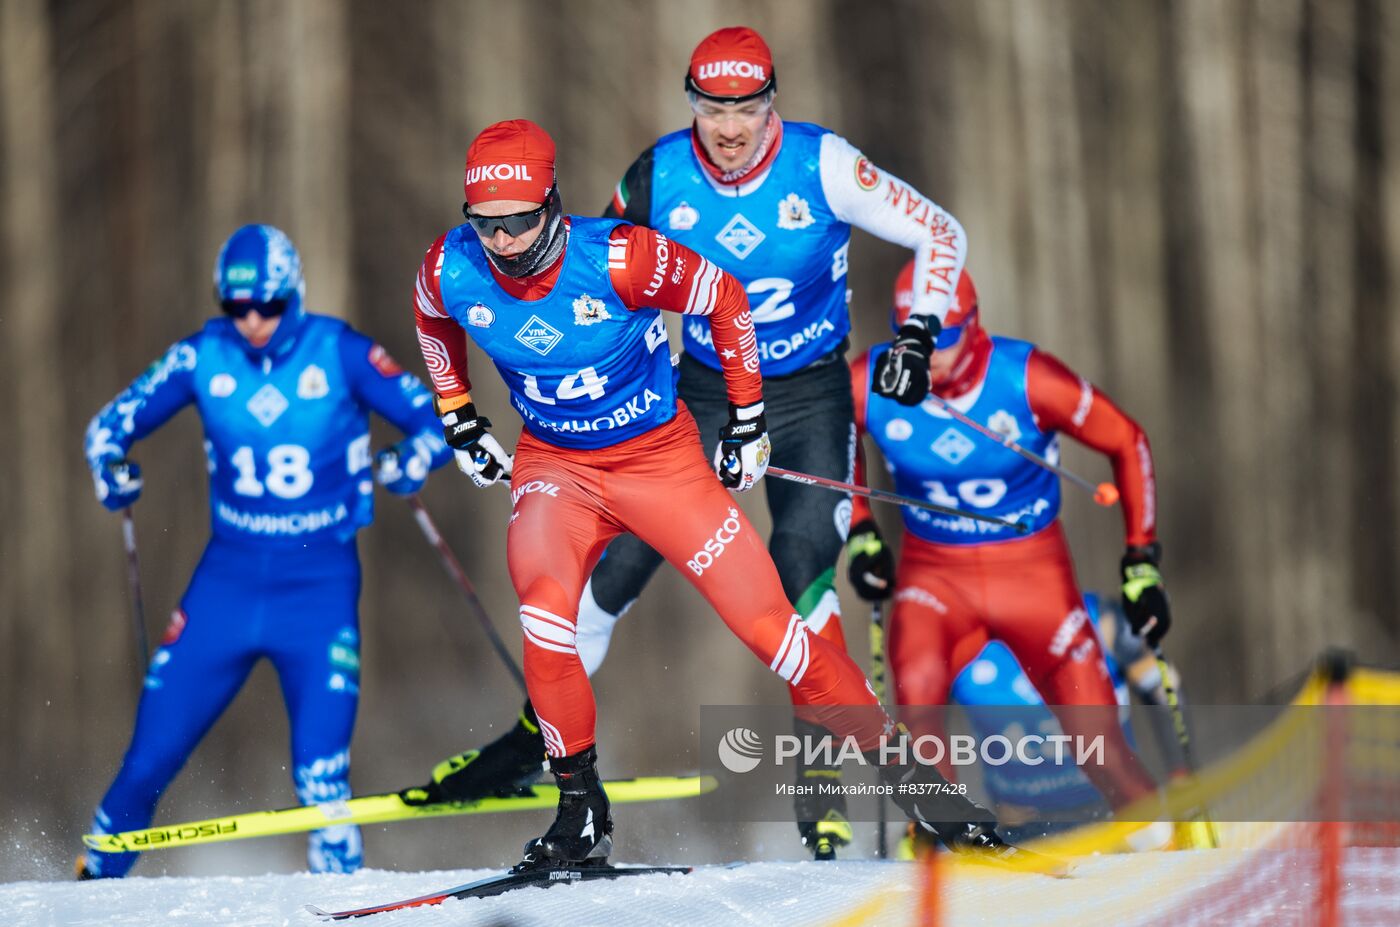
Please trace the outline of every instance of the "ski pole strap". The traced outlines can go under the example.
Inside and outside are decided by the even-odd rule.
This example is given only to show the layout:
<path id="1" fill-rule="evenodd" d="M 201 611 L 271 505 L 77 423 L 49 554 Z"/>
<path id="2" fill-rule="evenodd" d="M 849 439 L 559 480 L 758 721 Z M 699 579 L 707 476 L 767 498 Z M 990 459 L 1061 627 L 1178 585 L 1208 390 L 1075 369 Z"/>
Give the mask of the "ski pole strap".
<path id="1" fill-rule="evenodd" d="M 1000 518 L 941 505 L 883 490 L 875 489 L 851 483 L 790 470 L 769 465 L 767 474 L 790 481 L 862 496 L 873 500 L 920 508 L 940 514 L 983 522 L 1013 529 L 1020 534 L 1025 534 L 1029 530 L 1027 525 Z"/>

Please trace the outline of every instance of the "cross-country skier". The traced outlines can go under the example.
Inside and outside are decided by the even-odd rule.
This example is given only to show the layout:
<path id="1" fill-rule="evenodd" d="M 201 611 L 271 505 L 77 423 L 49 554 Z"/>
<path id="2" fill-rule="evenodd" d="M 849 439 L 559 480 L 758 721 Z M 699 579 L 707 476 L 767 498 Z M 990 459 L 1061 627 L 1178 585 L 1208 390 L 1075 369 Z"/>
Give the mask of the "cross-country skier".
<path id="1" fill-rule="evenodd" d="M 161 794 L 262 656 L 270 659 L 279 674 L 291 726 L 293 779 L 299 801 L 310 803 L 349 798 L 349 748 L 358 699 L 360 569 L 354 533 L 372 520 L 373 488 L 368 412 L 378 412 L 408 437 L 379 454 L 373 477 L 398 495 L 418 492 L 430 470 L 450 459 L 427 389 L 375 343 L 340 320 L 306 313 L 300 257 L 286 234 L 269 225 L 246 225 L 224 242 L 214 269 L 215 290 L 224 314 L 180 341 L 95 416 L 87 430 L 85 450 L 101 503 L 115 511 L 134 504 L 143 486 L 138 466 L 127 458 L 131 447 L 192 402 L 204 423 L 213 534 L 147 671 L 132 739 L 119 772 L 96 811 L 94 832 L 111 833 L 148 827 Z M 362 851 L 358 827 L 338 826 L 311 833 L 307 858 L 313 872 L 350 872 L 360 867 Z M 135 863 L 137 854 L 90 852 L 78 860 L 80 878 L 121 877 Z"/>
<path id="2" fill-rule="evenodd" d="M 705 258 L 651 229 L 624 222 L 564 215 L 555 181 L 555 145 L 540 127 L 523 119 L 489 125 L 467 151 L 464 185 L 466 223 L 441 236 L 429 249 L 418 274 L 414 309 L 419 338 L 457 465 L 481 488 L 509 479 L 513 500 L 507 542 L 508 569 L 520 603 L 526 680 L 560 796 L 556 820 L 544 835 L 527 843 L 519 869 L 589 864 L 607 859 L 613 820 L 596 768 L 595 703 L 577 640 L 578 602 L 589 573 L 610 540 L 629 530 L 653 546 L 699 589 L 734 634 L 805 698 L 819 723 L 872 752 L 891 727 L 863 675 L 842 649 L 809 631 L 785 595 L 771 557 L 724 487 L 744 492 L 759 483 L 771 456 L 753 321 L 741 283 Z M 693 418 L 677 397 L 668 342 L 658 308 L 710 320 L 729 408 L 710 466 Z M 987 813 L 962 797 L 903 791 L 900 804 L 951 846 L 1013 853 L 985 822 Z M 513 457 L 498 443 L 472 401 L 466 363 L 466 334 L 493 360 L 525 425 Z M 886 780 L 937 781 L 936 769 L 914 765 L 881 767 Z"/>
<path id="3" fill-rule="evenodd" d="M 1049 706 L 1113 706 L 1114 711 L 1062 711 L 1060 722 L 1067 734 L 1105 734 L 1106 763 L 1086 766 L 1085 772 L 1115 808 L 1147 796 L 1156 786 L 1126 742 L 1116 721 L 1116 699 L 1099 642 L 1083 604 L 1059 517 L 1059 477 L 950 417 L 934 397 L 1035 453 L 1056 461 L 1061 432 L 1108 456 L 1121 495 L 1127 547 L 1121 563 L 1125 613 L 1134 631 L 1154 646 L 1171 626 L 1168 602 L 1157 566 L 1162 551 L 1156 537 L 1156 500 L 1152 458 L 1145 432 L 1105 395 L 1050 354 L 1027 342 L 987 334 L 980 324 L 977 296 L 971 277 L 964 273 L 932 359 L 932 396 L 916 407 L 901 406 L 875 393 L 872 383 L 881 350 L 861 354 L 850 365 L 858 432 L 874 438 L 900 493 L 1028 524 L 1030 533 L 906 507 L 899 567 L 863 499 L 856 499 L 847 573 L 858 595 L 868 600 L 895 598 L 888 631 L 888 654 L 901 716 L 914 735 L 941 734 L 938 712 L 918 708 L 947 704 L 951 682 L 991 639 L 1003 641 Z M 899 326 L 910 307 L 913 268 L 906 265 L 896 285 L 893 322 Z"/>
<path id="4" fill-rule="evenodd" d="M 753 314 L 775 465 L 844 481 L 853 475 L 852 399 L 844 361 L 849 329 L 847 257 L 852 226 L 915 251 L 917 300 L 885 358 L 875 389 L 915 404 L 927 393 L 926 362 L 964 261 L 967 240 L 957 220 L 911 186 L 875 166 L 841 136 L 813 124 L 782 120 L 774 108 L 777 85 L 770 48 L 753 29 L 738 27 L 716 30 L 694 49 L 684 81 L 695 122 L 654 142 L 628 169 L 604 215 L 655 229 L 731 274 L 747 291 Z M 769 547 L 786 595 L 813 631 L 845 649 L 833 574 L 850 524 L 850 500 L 826 490 L 780 482 L 766 484 L 767 501 L 774 525 Z M 630 534 L 613 542 L 585 588 L 579 608 L 580 652 L 590 675 L 603 660 L 612 626 L 642 591 L 664 557 Z M 465 800 L 504 788 L 537 770 L 542 743 L 527 704 L 515 729 L 486 748 L 446 760 L 433 773 L 432 794 Z M 693 315 L 685 320 L 678 392 L 697 421 L 707 456 L 729 415 L 723 368 L 725 346 L 715 344 L 710 319 Z M 796 813 L 803 842 L 822 859 L 851 839 L 841 796 L 798 794 Z M 831 769 L 798 768 L 798 777 L 831 775 Z M 799 734 L 814 733 L 808 720 L 798 720 Z"/>

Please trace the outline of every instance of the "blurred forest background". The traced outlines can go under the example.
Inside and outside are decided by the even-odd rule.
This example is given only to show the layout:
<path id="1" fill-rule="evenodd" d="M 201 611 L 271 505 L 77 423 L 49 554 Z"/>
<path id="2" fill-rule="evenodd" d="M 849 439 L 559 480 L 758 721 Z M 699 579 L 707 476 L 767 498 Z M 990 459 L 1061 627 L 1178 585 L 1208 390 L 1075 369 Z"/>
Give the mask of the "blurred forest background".
<path id="1" fill-rule="evenodd" d="M 1156 451 L 1164 564 L 1177 622 L 1168 644 L 1198 702 L 1257 701 L 1295 677 L 1325 645 L 1348 645 L 1376 662 L 1397 661 L 1400 322 L 1394 312 L 1400 240 L 1400 5 L 1379 0 L 904 0 L 461 2 L 454 0 L 0 0 L 0 407 L 6 420 L 0 522 L 0 878 L 67 878 L 80 835 L 125 750 L 138 687 L 118 519 L 94 501 L 80 446 L 88 417 L 176 339 L 214 312 L 209 275 L 219 242 L 244 221 L 272 222 L 290 233 L 304 257 L 310 310 L 347 317 L 422 375 L 410 313 L 413 275 L 426 245 L 457 221 L 464 146 L 485 123 L 524 115 L 556 137 L 565 208 L 595 215 L 638 150 L 690 120 L 680 84 L 692 46 L 711 29 L 740 22 L 760 29 L 775 51 L 781 115 L 825 124 L 956 214 L 967 229 L 986 325 L 1037 341 L 1101 385 L 1146 426 Z M 353 781 L 362 793 L 421 780 L 437 759 L 496 735 L 520 699 L 399 499 L 381 497 L 378 522 L 362 535 L 364 672 Z M 729 636 L 675 571 L 664 571 L 624 622 L 597 682 L 605 773 L 668 773 L 695 766 L 697 705 L 784 702 L 783 688 Z M 274 674 L 264 665 L 176 782 L 158 814 L 165 821 L 291 804 L 284 716 Z M 137 519 L 151 639 L 177 602 L 208 533 L 199 422 L 187 412 L 136 450 L 147 480 Z M 520 646 L 503 550 L 508 494 L 474 490 L 450 468 L 433 477 L 424 496 L 517 654 Z M 501 865 L 548 817 L 515 815 L 378 828 L 367 835 L 367 864 L 391 868 Z M 730 833 L 670 806 L 622 810 L 623 859 L 800 855 L 790 824 Z M 857 348 L 885 338 L 891 280 L 906 255 L 857 231 L 850 261 Z M 301 838 L 152 855 L 137 874 L 260 871 L 301 865 Z M 1120 517 L 1067 490 L 1065 516 L 1085 588 L 1111 588 L 1122 541 Z M 500 384 L 478 357 L 478 403 L 515 434 Z M 863 661 L 867 611 L 842 584 L 848 640 Z M 1068 464 L 1100 480 L 1107 465 L 1072 447 Z"/>

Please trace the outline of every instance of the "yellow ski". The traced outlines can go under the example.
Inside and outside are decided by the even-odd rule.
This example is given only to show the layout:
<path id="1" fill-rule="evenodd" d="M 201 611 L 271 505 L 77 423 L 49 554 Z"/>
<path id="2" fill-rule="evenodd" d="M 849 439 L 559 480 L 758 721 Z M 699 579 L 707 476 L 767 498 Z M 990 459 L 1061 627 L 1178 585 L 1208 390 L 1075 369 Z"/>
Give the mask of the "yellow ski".
<path id="1" fill-rule="evenodd" d="M 103 852 L 148 851 L 308 831 L 338 824 L 376 824 L 419 818 L 556 808 L 559 792 L 554 784 L 540 784 L 517 796 L 489 797 L 473 803 L 454 802 L 419 805 L 407 804 L 398 793 L 385 793 L 320 804 L 249 813 L 112 834 L 86 834 L 82 839 L 88 848 Z M 611 803 L 630 803 L 696 797 L 717 787 L 715 778 L 707 776 L 647 777 L 607 781 L 606 788 Z"/>

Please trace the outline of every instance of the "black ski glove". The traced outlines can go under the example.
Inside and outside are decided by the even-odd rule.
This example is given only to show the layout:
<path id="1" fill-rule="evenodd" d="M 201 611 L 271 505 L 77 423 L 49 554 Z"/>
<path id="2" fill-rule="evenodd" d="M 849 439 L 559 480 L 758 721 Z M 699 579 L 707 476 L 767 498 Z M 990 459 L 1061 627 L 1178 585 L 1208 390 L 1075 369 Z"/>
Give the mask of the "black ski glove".
<path id="1" fill-rule="evenodd" d="M 1123 611 L 1134 633 L 1144 638 L 1149 647 L 1156 648 L 1171 626 L 1169 603 L 1158 566 L 1161 555 L 1161 545 L 1155 542 L 1146 546 L 1129 546 L 1121 561 L 1123 581 Z"/>
<path id="2" fill-rule="evenodd" d="M 888 599 L 893 593 L 893 582 L 895 569 L 894 558 L 889 548 L 884 543 L 876 523 L 867 518 L 852 528 L 847 544 L 848 562 L 848 579 L 859 597 L 864 600 L 872 602 Z"/>
<path id="3" fill-rule="evenodd" d="M 874 391 L 879 395 L 894 399 L 904 406 L 917 406 L 924 400 L 930 389 L 930 359 L 941 325 L 937 318 L 931 316 L 924 320 L 910 319 L 900 327 L 889 350 L 879 360 L 873 383 Z"/>

